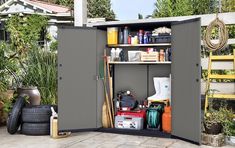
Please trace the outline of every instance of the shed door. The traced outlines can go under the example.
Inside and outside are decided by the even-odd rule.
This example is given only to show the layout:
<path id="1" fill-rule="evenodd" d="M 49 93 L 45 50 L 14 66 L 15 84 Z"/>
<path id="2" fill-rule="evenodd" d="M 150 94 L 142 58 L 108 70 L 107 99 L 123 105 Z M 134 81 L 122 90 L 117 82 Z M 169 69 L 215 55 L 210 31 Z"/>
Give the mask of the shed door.
<path id="1" fill-rule="evenodd" d="M 58 62 L 59 66 L 58 77 L 59 77 L 58 84 L 58 111 L 59 115 L 58 120 L 59 130 L 62 131 L 71 130 L 88 129 L 92 129 L 97 127 L 97 121 L 96 123 L 97 113 L 96 115 L 97 107 L 97 102 L 96 89 L 97 85 L 96 76 L 96 30 L 91 28 L 73 28 L 75 27 L 63 28 L 63 27 L 59 29 L 59 41 Z"/>
<path id="2" fill-rule="evenodd" d="M 171 66 L 172 72 L 172 135 L 200 144 L 201 136 L 201 109 L 200 86 L 200 25 L 200 19 L 194 19 L 192 20 L 185 21 L 178 23 L 174 23 L 172 26 L 172 68 Z"/>

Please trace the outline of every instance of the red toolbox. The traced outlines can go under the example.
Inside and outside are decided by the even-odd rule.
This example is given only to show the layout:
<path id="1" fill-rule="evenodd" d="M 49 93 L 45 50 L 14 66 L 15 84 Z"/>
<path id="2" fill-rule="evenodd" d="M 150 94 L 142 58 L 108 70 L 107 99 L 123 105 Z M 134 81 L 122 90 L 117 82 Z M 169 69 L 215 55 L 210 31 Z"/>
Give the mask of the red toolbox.
<path id="1" fill-rule="evenodd" d="M 120 116 L 126 116 L 135 117 L 144 118 L 142 119 L 146 120 L 146 110 L 138 110 L 136 111 L 117 111 L 117 114 L 115 115 Z"/>

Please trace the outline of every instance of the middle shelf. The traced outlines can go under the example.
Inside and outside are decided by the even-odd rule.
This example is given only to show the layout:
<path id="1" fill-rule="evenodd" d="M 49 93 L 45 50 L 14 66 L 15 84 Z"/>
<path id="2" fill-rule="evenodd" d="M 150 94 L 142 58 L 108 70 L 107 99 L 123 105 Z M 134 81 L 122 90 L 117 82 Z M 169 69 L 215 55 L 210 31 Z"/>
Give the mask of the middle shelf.
<path id="1" fill-rule="evenodd" d="M 153 44 L 116 44 L 108 45 L 106 46 L 110 48 L 121 47 L 160 47 L 167 46 L 171 46 L 171 43 L 157 43 Z"/>
<path id="2" fill-rule="evenodd" d="M 171 61 L 167 61 L 165 62 L 109 62 L 109 64 L 171 64 Z"/>

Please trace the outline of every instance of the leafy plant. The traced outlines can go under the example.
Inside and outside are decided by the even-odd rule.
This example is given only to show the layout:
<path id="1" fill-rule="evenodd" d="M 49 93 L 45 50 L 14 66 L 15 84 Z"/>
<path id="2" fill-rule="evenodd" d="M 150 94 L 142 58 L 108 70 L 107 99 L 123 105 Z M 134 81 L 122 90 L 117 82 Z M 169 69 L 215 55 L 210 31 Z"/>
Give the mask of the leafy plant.
<path id="1" fill-rule="evenodd" d="M 3 112 L 4 112 L 8 114 L 12 109 L 15 102 L 18 96 L 17 94 L 14 94 L 12 98 L 6 97 L 7 96 L 3 97 L 5 99 L 2 100 L 3 104 Z M 29 97 L 25 96 L 24 98 L 27 103 L 29 103 Z"/>
<path id="2" fill-rule="evenodd" d="M 26 74 L 23 79 L 23 85 L 30 86 L 37 86 L 40 92 L 42 100 L 41 103 L 44 104 L 56 104 L 57 92 L 57 54 L 56 52 L 48 51 L 43 50 L 39 48 L 35 48 L 29 51 L 28 61 L 27 59 L 26 63 L 28 64 Z"/>
<path id="3" fill-rule="evenodd" d="M 15 103 L 15 98 L 9 99 L 8 99 L 4 97 L 3 101 L 2 99 L 3 105 L 3 112 L 8 113 L 12 110 L 13 104 L 14 101 Z"/>
<path id="4" fill-rule="evenodd" d="M 235 121 L 231 120 L 226 120 L 223 125 L 223 131 L 225 135 L 230 136 L 235 136 Z"/>
<path id="5" fill-rule="evenodd" d="M 56 40 L 57 41 L 53 41 L 50 46 L 50 50 L 53 51 L 57 51 L 58 47 L 58 41 Z"/>
<path id="6" fill-rule="evenodd" d="M 88 17 L 90 18 L 94 18 L 101 17 L 105 18 L 109 20 L 114 20 L 115 18 L 115 14 L 113 10 L 111 8 L 111 1 L 109 0 L 89 0 L 87 1 L 88 3 Z"/>
<path id="7" fill-rule="evenodd" d="M 15 59 L 10 59 L 9 56 L 11 53 L 12 49 L 10 45 L 4 42 L 1 42 L 0 45 L 0 77 L 0 92 L 4 92 L 11 87 L 13 82 L 12 82 L 14 77 L 13 77 L 12 73 L 17 71 L 19 69 L 17 65 L 17 63 Z"/>
<path id="8" fill-rule="evenodd" d="M 208 128 L 212 126 L 214 124 L 221 124 L 222 123 L 221 116 L 222 118 L 222 114 L 218 111 L 208 111 L 208 112 L 204 117 L 204 122 L 205 126 L 209 127 Z"/>
<path id="9" fill-rule="evenodd" d="M 74 5 L 74 0 L 56 0 L 56 3 L 62 5 L 67 6 L 73 9 Z"/>
<path id="10" fill-rule="evenodd" d="M 48 19 L 47 17 L 39 15 L 34 14 L 26 16 L 14 15 L 9 18 L 6 23 L 7 24 L 6 27 L 7 30 L 10 34 L 11 44 L 14 48 L 15 49 L 15 53 L 10 56 L 10 58 L 19 57 L 19 60 L 23 60 L 23 59 L 27 54 L 28 50 L 32 48 L 33 46 L 37 45 L 38 40 L 39 40 L 41 31 L 45 29 L 47 25 Z"/>
<path id="11" fill-rule="evenodd" d="M 234 114 L 232 110 L 233 109 L 227 109 L 227 107 L 224 107 L 220 109 L 222 115 L 223 113 L 224 117 L 222 121 L 223 131 L 224 134 L 228 136 L 235 136 L 235 121 L 233 120 L 234 118 Z"/>

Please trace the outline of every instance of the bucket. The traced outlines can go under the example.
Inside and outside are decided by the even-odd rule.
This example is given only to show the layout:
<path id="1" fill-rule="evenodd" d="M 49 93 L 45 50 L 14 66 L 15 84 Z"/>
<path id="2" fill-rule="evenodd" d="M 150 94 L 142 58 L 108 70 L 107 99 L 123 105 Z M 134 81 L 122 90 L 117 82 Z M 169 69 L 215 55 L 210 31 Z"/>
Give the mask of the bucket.
<path id="1" fill-rule="evenodd" d="M 118 27 L 110 27 L 108 28 L 107 29 L 107 41 L 108 45 L 113 45 L 118 44 Z"/>

